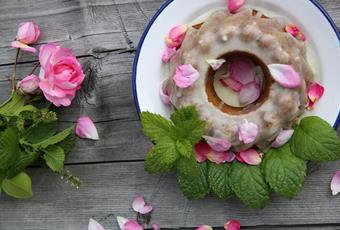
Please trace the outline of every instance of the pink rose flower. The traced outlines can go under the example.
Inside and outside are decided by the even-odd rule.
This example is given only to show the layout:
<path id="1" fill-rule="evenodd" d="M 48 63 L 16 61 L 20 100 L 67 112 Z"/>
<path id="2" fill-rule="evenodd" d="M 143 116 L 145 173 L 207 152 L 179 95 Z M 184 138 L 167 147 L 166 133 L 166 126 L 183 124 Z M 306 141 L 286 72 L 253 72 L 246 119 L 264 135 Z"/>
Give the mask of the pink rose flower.
<path id="1" fill-rule="evenodd" d="M 17 33 L 16 40 L 11 43 L 12 48 L 19 48 L 25 51 L 36 53 L 36 49 L 27 45 L 35 43 L 38 39 L 40 35 L 40 31 L 39 26 L 32 22 L 24 22 L 19 25 L 19 28 Z"/>
<path id="2" fill-rule="evenodd" d="M 19 82 L 17 87 L 19 91 L 25 94 L 29 94 L 33 95 L 38 93 L 39 91 L 39 77 L 33 74 L 26 77 Z"/>
<path id="3" fill-rule="evenodd" d="M 39 86 L 47 100 L 53 103 L 56 107 L 63 106 L 69 106 L 74 97 L 75 97 L 76 91 L 80 89 L 83 81 L 85 77 L 82 68 L 80 64 L 70 49 L 64 48 L 59 46 L 55 44 L 47 44 L 40 47 L 39 59 L 41 67 L 39 77 L 40 81 Z"/>

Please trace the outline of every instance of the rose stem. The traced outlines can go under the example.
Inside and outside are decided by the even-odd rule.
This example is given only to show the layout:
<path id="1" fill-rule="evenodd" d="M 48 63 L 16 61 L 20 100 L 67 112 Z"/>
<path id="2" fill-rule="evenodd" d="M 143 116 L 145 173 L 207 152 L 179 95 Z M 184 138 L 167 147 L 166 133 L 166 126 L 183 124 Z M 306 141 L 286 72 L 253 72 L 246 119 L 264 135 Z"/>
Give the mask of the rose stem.
<path id="1" fill-rule="evenodd" d="M 18 48 L 17 50 L 16 57 L 14 65 L 14 68 L 12 78 L 12 92 L 15 92 L 16 88 L 15 84 L 16 74 L 16 68 L 20 53 L 20 49 Z"/>
<path id="2" fill-rule="evenodd" d="M 34 65 L 34 66 L 30 74 L 28 75 L 32 75 L 35 71 L 40 65 L 40 62 L 36 62 Z"/>

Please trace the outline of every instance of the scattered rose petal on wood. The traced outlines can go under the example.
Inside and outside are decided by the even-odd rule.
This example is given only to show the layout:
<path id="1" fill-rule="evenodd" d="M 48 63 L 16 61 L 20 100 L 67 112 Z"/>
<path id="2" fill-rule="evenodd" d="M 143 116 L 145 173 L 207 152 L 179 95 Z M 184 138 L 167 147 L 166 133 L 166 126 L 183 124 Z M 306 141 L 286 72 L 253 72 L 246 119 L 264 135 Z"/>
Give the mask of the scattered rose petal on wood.
<path id="1" fill-rule="evenodd" d="M 174 56 L 176 52 L 176 48 L 175 47 L 171 48 L 167 47 L 162 55 L 162 61 L 165 63 L 169 63 L 169 62 L 173 56 Z"/>
<path id="2" fill-rule="evenodd" d="M 146 204 L 145 200 L 143 196 L 140 196 L 136 197 L 133 201 L 132 206 L 133 210 L 137 212 L 142 214 L 146 214 L 150 213 L 153 209 L 151 205 L 146 205 Z"/>
<path id="3" fill-rule="evenodd" d="M 161 228 L 160 229 L 160 224 L 156 223 L 152 223 L 151 226 L 153 229 L 154 230 L 160 230 Z"/>
<path id="4" fill-rule="evenodd" d="M 332 191 L 332 195 L 335 196 L 340 192 L 340 171 L 336 171 L 336 172 L 333 177 L 331 181 L 331 185 L 330 186 Z"/>
<path id="5" fill-rule="evenodd" d="M 230 78 L 224 78 L 220 79 L 221 84 L 225 87 L 227 87 L 231 89 L 235 92 L 240 92 L 242 88 L 242 84 L 235 80 L 229 77 Z"/>
<path id="6" fill-rule="evenodd" d="M 253 82 L 242 86 L 241 90 L 240 91 L 240 95 L 239 100 L 240 98 L 240 104 L 244 105 L 248 105 L 258 100 L 261 94 L 261 91 L 259 83 Z"/>
<path id="7" fill-rule="evenodd" d="M 224 226 L 225 230 L 240 230 L 240 222 L 236 220 L 231 220 L 227 222 Z"/>
<path id="8" fill-rule="evenodd" d="M 99 136 L 97 130 L 97 129 L 92 120 L 88 117 L 80 117 L 77 122 L 75 131 L 77 136 L 81 138 L 83 138 L 95 140 L 99 140 Z"/>
<path id="9" fill-rule="evenodd" d="M 180 47 L 185 37 L 188 27 L 185 25 L 176 25 L 178 26 L 174 26 L 169 32 L 169 33 L 165 39 L 166 43 L 169 48 L 176 48 Z"/>
<path id="10" fill-rule="evenodd" d="M 230 77 L 243 85 L 245 85 L 255 81 L 256 77 L 256 73 L 254 64 L 251 62 L 247 60 L 243 59 L 236 59 L 238 60 L 233 60 L 229 63 L 229 67 Z"/>
<path id="11" fill-rule="evenodd" d="M 207 225 L 202 225 L 197 228 L 195 229 L 198 230 L 213 230 L 213 228 L 211 226 Z"/>
<path id="12" fill-rule="evenodd" d="M 89 221 L 88 230 L 105 230 L 103 226 L 98 223 L 98 222 L 91 218 Z"/>
<path id="13" fill-rule="evenodd" d="M 292 136 L 294 132 L 294 130 L 293 129 L 290 129 L 286 130 L 282 130 L 273 142 L 272 145 L 273 148 L 278 148 L 282 146 L 288 142 Z"/>
<path id="14" fill-rule="evenodd" d="M 168 79 L 166 79 L 161 83 L 160 90 L 160 97 L 162 101 L 165 105 L 169 105 L 171 104 L 169 91 L 168 90 Z"/>
<path id="15" fill-rule="evenodd" d="M 227 60 L 221 59 L 210 59 L 206 60 L 206 61 L 211 67 L 214 71 L 218 70 L 226 61 Z"/>
<path id="16" fill-rule="evenodd" d="M 211 148 L 216 151 L 221 152 L 227 151 L 231 148 L 231 144 L 232 145 L 230 141 L 223 139 L 207 136 L 203 136 L 203 137 Z"/>
<path id="17" fill-rule="evenodd" d="M 200 75 L 198 71 L 190 64 L 188 64 L 179 66 L 176 68 L 176 72 L 173 78 L 173 79 L 175 82 L 177 87 L 182 88 L 187 88 L 191 86 L 196 81 L 197 81 Z"/>
<path id="18" fill-rule="evenodd" d="M 143 227 L 140 225 L 139 225 L 137 221 L 133 220 L 129 220 L 123 217 L 119 216 L 117 216 L 117 221 L 119 226 L 121 230 L 143 230 Z"/>
<path id="19" fill-rule="evenodd" d="M 256 140 L 258 133 L 259 130 L 257 124 L 250 122 L 249 122 L 245 118 L 239 126 L 238 129 L 239 140 L 245 142 L 243 143 L 247 144 L 251 143 Z"/>
<path id="20" fill-rule="evenodd" d="M 238 11 L 244 4 L 245 2 L 245 0 L 227 0 L 227 3 L 229 12 L 234 13 Z"/>
<path id="21" fill-rule="evenodd" d="M 259 165 L 262 161 L 262 155 L 258 153 L 255 149 L 248 149 L 248 150 L 240 152 L 239 153 L 239 158 L 242 159 L 243 162 L 249 165 Z"/>
<path id="22" fill-rule="evenodd" d="M 301 78 L 291 65 L 279 64 L 269 64 L 268 67 L 273 78 L 277 83 L 283 87 L 293 89 L 299 87 L 301 84 Z"/>

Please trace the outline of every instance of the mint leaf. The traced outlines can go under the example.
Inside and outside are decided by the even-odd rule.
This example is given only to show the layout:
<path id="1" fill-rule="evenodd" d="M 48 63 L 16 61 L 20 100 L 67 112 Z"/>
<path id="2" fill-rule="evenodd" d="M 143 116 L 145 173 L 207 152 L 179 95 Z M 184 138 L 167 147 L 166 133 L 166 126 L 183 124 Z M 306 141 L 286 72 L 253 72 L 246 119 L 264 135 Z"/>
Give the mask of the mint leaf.
<path id="1" fill-rule="evenodd" d="M 178 167 L 177 173 L 177 177 L 180 189 L 185 196 L 189 199 L 191 200 L 198 199 L 202 198 L 209 194 L 210 191 L 207 176 L 208 171 L 206 162 L 201 164 L 197 164 L 196 168 L 198 169 L 198 173 L 190 176 L 187 175 L 187 171 L 184 167 L 184 172 L 181 171 L 183 167 Z"/>
<path id="2" fill-rule="evenodd" d="M 261 166 L 265 175 L 266 180 L 269 184 L 272 189 L 276 192 L 282 196 L 292 199 L 300 192 L 304 179 L 306 175 L 306 162 L 292 154 L 290 148 L 287 143 L 286 145 L 278 149 L 273 148 L 267 153 L 265 155 L 263 163 Z"/>
<path id="3" fill-rule="evenodd" d="M 176 148 L 179 153 L 183 156 L 189 158 L 193 156 L 194 155 L 192 143 L 191 145 L 190 141 L 186 140 L 187 139 L 183 139 L 181 140 L 177 140 L 176 143 Z"/>
<path id="4" fill-rule="evenodd" d="M 165 118 L 159 115 L 150 113 L 151 112 L 142 112 L 141 115 L 141 119 L 143 131 L 147 137 L 148 136 L 152 141 L 158 142 L 159 141 L 164 137 L 173 137 L 172 132 L 173 134 L 173 126 L 171 122 Z"/>
<path id="5" fill-rule="evenodd" d="M 72 133 L 63 140 L 57 144 L 57 145 L 63 149 L 65 154 L 68 154 L 74 147 L 76 143 L 77 138 L 76 137 L 74 134 L 75 133 Z"/>
<path id="6" fill-rule="evenodd" d="M 199 165 L 196 160 L 194 156 L 189 157 L 191 158 L 183 157 L 182 157 L 178 160 L 177 165 L 177 172 L 181 172 L 179 173 L 183 176 L 185 175 L 188 177 L 197 177 L 195 176 L 199 175 L 199 171 L 198 167 Z"/>
<path id="7" fill-rule="evenodd" d="M 176 162 L 179 157 L 179 153 L 177 152 L 175 142 L 168 138 L 165 138 L 160 140 L 149 152 L 146 158 L 145 163 L 145 170 L 150 173 L 164 173 L 171 172 L 173 169 Z"/>
<path id="8" fill-rule="evenodd" d="M 16 160 L 19 154 L 19 139 L 17 130 L 15 128 L 9 127 L 2 134 L 0 138 L 0 169 L 4 169 L 5 170 L 9 168 Z"/>
<path id="9" fill-rule="evenodd" d="M 320 162 L 334 161 L 340 159 L 340 140 L 335 130 L 325 121 L 318 117 L 310 116 L 312 117 L 307 117 L 301 120 L 300 124 L 298 125 L 290 142 L 290 146 L 293 153 L 298 157 L 302 159 Z"/>
<path id="10" fill-rule="evenodd" d="M 65 156 L 64 150 L 60 147 L 55 145 L 52 145 L 43 150 L 46 153 L 42 156 L 44 160 L 45 158 L 46 163 L 49 167 L 51 169 L 55 172 L 60 172 L 63 168 L 64 164 Z"/>
<path id="11" fill-rule="evenodd" d="M 39 123 L 35 126 L 30 129 L 27 135 L 27 139 L 30 143 L 35 144 L 43 141 L 48 138 L 49 138 L 55 134 L 57 130 L 57 122 L 55 121 L 47 123 L 45 122 L 41 122 Z"/>
<path id="12" fill-rule="evenodd" d="M 19 174 L 11 179 L 4 179 L 2 182 L 2 190 L 5 192 L 9 195 L 16 198 L 29 198 L 33 196 L 32 189 L 31 180 L 29 176 L 24 172 L 22 172 Z"/>
<path id="13" fill-rule="evenodd" d="M 264 177 L 261 172 L 261 169 L 257 166 L 251 166 L 241 163 L 235 162 L 231 165 L 230 172 L 230 184 L 232 188 L 237 197 L 246 205 L 252 208 L 264 208 L 270 198 L 269 195 L 270 195 L 269 188 L 264 179 Z"/>
<path id="14" fill-rule="evenodd" d="M 4 170 L 0 170 L 0 194 L 1 192 L 1 187 L 2 181 L 6 178 L 6 174 Z"/>
<path id="15" fill-rule="evenodd" d="M 28 166 L 32 164 L 38 159 L 39 155 L 39 154 L 35 152 L 31 153 L 21 152 L 19 157 L 16 160 L 16 161 L 13 166 L 11 166 L 8 170 L 6 174 L 7 178 L 12 178 L 21 172 L 25 170 Z"/>
<path id="16" fill-rule="evenodd" d="M 58 143 L 62 141 L 66 138 L 73 132 L 74 128 L 73 126 L 57 134 L 42 141 L 33 145 L 35 147 L 45 148 L 51 145 L 57 144 Z"/>
<path id="17" fill-rule="evenodd" d="M 234 194 L 231 188 L 230 183 L 229 171 L 231 164 L 217 164 L 210 162 L 209 161 L 208 168 L 208 178 L 211 190 L 220 198 L 224 200 L 231 198 Z"/>
<path id="18" fill-rule="evenodd" d="M 0 114 L 8 116 L 15 116 L 18 111 L 20 111 L 25 104 L 25 101 L 23 97 L 15 93 L 13 93 L 10 99 L 0 106 Z"/>
<path id="19" fill-rule="evenodd" d="M 178 138 L 186 139 L 190 141 L 192 145 L 194 145 L 200 141 L 204 132 L 205 124 L 204 120 L 200 120 L 198 113 L 193 105 L 188 107 L 185 107 L 178 110 L 174 113 L 171 115 L 171 119 L 175 125 L 176 134 Z"/>

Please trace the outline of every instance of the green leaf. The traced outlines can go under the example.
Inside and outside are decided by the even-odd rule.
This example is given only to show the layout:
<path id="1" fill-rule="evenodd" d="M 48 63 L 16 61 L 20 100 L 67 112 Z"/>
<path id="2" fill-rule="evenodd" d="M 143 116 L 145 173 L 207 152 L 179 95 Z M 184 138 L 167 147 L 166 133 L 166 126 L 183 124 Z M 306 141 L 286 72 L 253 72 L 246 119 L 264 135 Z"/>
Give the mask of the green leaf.
<path id="1" fill-rule="evenodd" d="M 233 190 L 236 195 L 243 203 L 252 208 L 264 208 L 270 198 L 269 196 L 270 194 L 269 187 L 264 179 L 264 175 L 262 175 L 261 170 L 258 166 L 250 166 L 242 163 L 234 162 L 230 169 L 230 184 Z"/>
<path id="2" fill-rule="evenodd" d="M 261 166 L 265 175 L 266 180 L 269 184 L 272 189 L 276 192 L 282 196 L 292 199 L 300 192 L 304 179 L 306 175 L 306 162 L 298 158 L 292 154 L 290 148 L 287 143 L 286 145 L 278 149 L 273 148 L 267 153 L 265 155 L 263 163 Z"/>
<path id="3" fill-rule="evenodd" d="M 340 140 L 335 130 L 325 121 L 318 117 L 307 117 L 302 120 L 295 130 L 294 134 L 290 142 L 290 146 L 293 153 L 298 157 L 305 160 L 309 160 L 313 161 L 322 162 L 334 161 L 340 159 Z"/>
<path id="4" fill-rule="evenodd" d="M 15 93 L 13 93 L 10 99 L 0 106 L 0 114 L 10 116 L 15 116 L 17 112 L 18 111 L 19 111 L 24 107 L 25 103 L 25 101 L 23 97 Z"/>
<path id="5" fill-rule="evenodd" d="M 15 128 L 9 127 L 2 134 L 0 140 L 0 169 L 4 169 L 5 170 L 9 168 L 16 160 L 19 154 L 19 143 L 18 134 Z"/>
<path id="6" fill-rule="evenodd" d="M 141 115 L 141 120 L 143 131 L 147 137 L 148 136 L 152 141 L 158 142 L 159 141 L 164 137 L 173 137 L 173 126 L 171 122 L 165 118 L 159 115 L 150 113 L 151 112 L 142 112 Z"/>
<path id="7" fill-rule="evenodd" d="M 2 190 L 8 194 L 9 195 L 16 198 L 29 198 L 33 196 L 32 189 L 31 180 L 29 176 L 24 172 L 22 172 L 19 174 L 11 179 L 4 179 L 2 183 Z"/>
<path id="8" fill-rule="evenodd" d="M 174 113 L 171 115 L 171 119 L 175 125 L 176 134 L 178 138 L 186 139 L 190 141 L 192 145 L 194 145 L 200 141 L 204 132 L 205 124 L 204 120 L 200 120 L 198 113 L 194 106 L 188 106 L 190 107 L 185 107 L 178 110 Z"/>
<path id="9" fill-rule="evenodd" d="M 186 175 L 188 177 L 197 177 L 195 176 L 199 175 L 199 171 L 198 167 L 199 165 L 196 160 L 195 157 L 196 156 L 193 156 L 189 158 L 186 157 L 182 157 L 178 160 L 177 165 L 177 172 L 180 172 L 182 176 Z"/>
<path id="10" fill-rule="evenodd" d="M 46 163 L 49 167 L 51 169 L 55 172 L 60 172 L 63 168 L 64 164 L 65 156 L 64 150 L 60 147 L 55 145 L 52 145 L 43 150 L 46 153 L 42 156 L 44 160 L 45 158 Z"/>
<path id="11" fill-rule="evenodd" d="M 160 142 L 153 147 L 148 154 L 145 161 L 145 170 L 150 173 L 164 173 L 171 172 L 173 169 L 176 162 L 179 157 L 179 153 L 177 152 L 175 142 L 170 139 L 165 138 L 165 139 L 160 140 Z"/>
<path id="12" fill-rule="evenodd" d="M 206 162 L 201 164 L 197 164 L 198 173 L 190 176 L 188 176 L 186 171 L 184 172 L 181 171 L 181 167 L 179 167 L 177 173 L 177 177 L 180 189 L 185 196 L 189 199 L 191 200 L 198 199 L 202 198 L 209 194 L 210 191 L 207 177 L 208 171 Z"/>
<path id="13" fill-rule="evenodd" d="M 189 140 L 183 139 L 181 140 L 177 140 L 176 143 L 176 148 L 179 153 L 183 156 L 189 158 L 193 156 L 194 155 L 193 148 L 193 147 Z"/>
<path id="14" fill-rule="evenodd" d="M 217 164 L 210 162 L 209 161 L 208 168 L 208 178 L 211 190 L 220 198 L 224 200 L 231 198 L 234 194 L 231 188 L 230 183 L 229 170 L 231 166 L 231 164 Z"/>
<path id="15" fill-rule="evenodd" d="M 1 192 L 1 186 L 2 182 L 6 177 L 6 172 L 4 170 L 0 170 L 0 194 Z"/>
<path id="16" fill-rule="evenodd" d="M 39 154 L 35 152 L 31 153 L 21 152 L 20 156 L 16 159 L 16 161 L 13 166 L 9 168 L 6 174 L 7 179 L 8 178 L 12 178 L 19 174 L 19 173 L 23 171 L 37 160 L 39 156 Z"/>
<path id="17" fill-rule="evenodd" d="M 63 140 L 57 144 L 57 145 L 63 149 L 65 154 L 68 154 L 74 147 L 77 139 L 75 135 L 73 134 L 75 133 L 72 133 Z"/>
<path id="18" fill-rule="evenodd" d="M 35 147 L 45 148 L 51 145 L 53 145 L 59 143 L 69 136 L 72 132 L 73 132 L 74 128 L 73 126 L 57 134 L 42 141 L 33 145 Z"/>
<path id="19" fill-rule="evenodd" d="M 27 141 L 33 144 L 35 144 L 43 141 L 48 138 L 52 137 L 56 133 L 57 129 L 57 122 L 55 121 L 47 123 L 45 122 L 41 122 L 39 123 L 35 126 L 30 129 L 27 135 Z"/>

